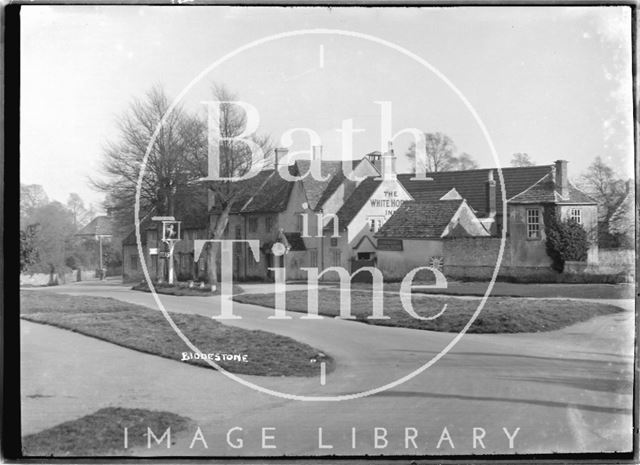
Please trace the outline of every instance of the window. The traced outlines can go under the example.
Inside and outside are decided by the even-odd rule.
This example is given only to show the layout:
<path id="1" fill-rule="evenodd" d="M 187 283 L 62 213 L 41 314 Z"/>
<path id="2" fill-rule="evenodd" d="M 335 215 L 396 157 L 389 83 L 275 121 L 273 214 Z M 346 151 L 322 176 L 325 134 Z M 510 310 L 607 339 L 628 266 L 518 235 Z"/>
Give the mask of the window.
<path id="1" fill-rule="evenodd" d="M 337 247 L 338 245 L 338 238 L 332 237 L 330 240 L 330 245 L 333 247 Z"/>
<path id="2" fill-rule="evenodd" d="M 315 249 L 310 249 L 309 252 L 309 266 L 314 268 L 318 266 L 317 263 L 317 257 L 318 259 L 317 250 Z"/>
<path id="3" fill-rule="evenodd" d="M 258 218 L 254 217 L 250 217 L 248 220 L 248 228 L 249 232 L 257 232 L 258 230 Z"/>
<path id="4" fill-rule="evenodd" d="M 138 255 L 131 255 L 130 258 L 130 266 L 131 270 L 136 271 L 137 271 L 138 267 L 138 262 L 139 258 Z"/>
<path id="5" fill-rule="evenodd" d="M 383 218 L 381 217 L 369 217 L 368 221 L 369 227 L 371 232 L 377 232 L 381 227 L 383 222 Z"/>
<path id="6" fill-rule="evenodd" d="M 576 223 L 581 224 L 582 224 L 581 213 L 581 209 L 574 208 L 570 210 L 570 216 L 569 214 L 570 219 L 575 221 Z"/>
<path id="7" fill-rule="evenodd" d="M 338 249 L 332 249 L 331 254 L 332 266 L 340 266 L 341 264 L 341 251 Z"/>
<path id="8" fill-rule="evenodd" d="M 526 209 L 527 223 L 527 239 L 540 239 L 540 214 L 539 209 Z"/>
<path id="9" fill-rule="evenodd" d="M 302 233 L 303 231 L 304 224 L 303 223 L 304 220 L 303 213 L 301 213 L 297 215 L 297 231 Z"/>
<path id="10" fill-rule="evenodd" d="M 273 228 L 274 218 L 271 216 L 267 216 L 265 219 L 265 228 L 267 232 L 271 232 Z"/>
<path id="11" fill-rule="evenodd" d="M 241 232 L 241 228 L 238 224 L 235 228 L 235 238 L 237 239 L 241 239 L 242 237 Z"/>

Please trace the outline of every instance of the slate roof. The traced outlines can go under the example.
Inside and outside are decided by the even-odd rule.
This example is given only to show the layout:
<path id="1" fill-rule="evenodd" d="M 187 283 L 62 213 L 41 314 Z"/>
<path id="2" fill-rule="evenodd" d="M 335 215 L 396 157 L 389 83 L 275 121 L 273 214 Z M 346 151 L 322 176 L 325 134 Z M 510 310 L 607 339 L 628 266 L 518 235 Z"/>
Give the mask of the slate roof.
<path id="1" fill-rule="evenodd" d="M 312 198 L 310 198 L 309 190 L 305 184 L 305 188 L 311 209 L 318 211 L 343 182 L 345 178 L 342 168 L 342 161 L 323 161 L 323 168 L 322 173 L 325 174 L 325 164 L 327 164 L 327 172 L 334 172 L 333 176 L 328 181 L 322 182 L 322 186 L 314 186 L 313 191 Z M 358 160 L 352 160 L 352 170 L 354 170 L 365 158 Z M 313 184 L 317 184 L 321 183 L 320 181 L 310 180 Z M 318 198 L 317 192 L 321 188 L 321 192 Z M 309 180 L 310 176 L 303 181 L 303 183 Z"/>
<path id="2" fill-rule="evenodd" d="M 245 180 L 234 182 L 234 188 L 238 189 L 239 193 L 236 198 L 230 212 L 231 214 L 248 213 L 272 213 L 284 211 L 286 209 L 293 183 L 283 179 L 274 168 L 261 171 L 254 176 Z M 297 174 L 297 168 L 293 164 L 289 169 L 293 176 Z M 216 204 L 211 208 L 210 212 L 215 212 L 220 211 L 220 207 Z"/>
<path id="3" fill-rule="evenodd" d="M 96 236 L 98 235 L 109 236 L 113 235 L 113 227 L 112 220 L 108 215 L 96 217 L 89 223 L 78 231 L 75 235 L 78 236 Z"/>
<path id="4" fill-rule="evenodd" d="M 283 232 L 286 239 L 289 244 L 291 251 L 305 251 L 306 247 L 303 239 L 301 233 L 297 232 L 287 233 L 288 232 Z"/>
<path id="5" fill-rule="evenodd" d="M 268 169 L 260 172 L 251 178 L 234 183 L 240 191 L 231 210 L 231 214 L 250 213 L 277 213 L 286 210 L 290 194 L 294 184 L 282 178 L 275 169 Z M 317 209 L 323 205 L 344 180 L 341 161 L 323 160 L 321 164 L 321 174 L 329 178 L 325 181 L 317 180 L 310 175 L 306 177 L 301 181 L 306 194 L 310 209 Z M 311 161 L 307 160 L 296 160 L 289 168 L 290 175 L 297 176 L 309 171 Z M 352 167 L 354 168 L 363 160 L 352 160 Z M 215 212 L 220 207 L 214 206 L 211 211 Z"/>
<path id="6" fill-rule="evenodd" d="M 426 181 L 410 181 L 414 174 L 398 174 L 397 178 L 414 199 L 427 199 L 430 195 L 433 199 L 441 192 L 440 197 L 452 188 L 456 189 L 463 198 L 467 200 L 469 206 L 477 212 L 479 217 L 486 216 L 486 183 L 490 171 L 493 171 L 493 176 L 496 183 L 496 210 L 499 215 L 502 211 L 502 192 L 497 168 L 427 173 L 427 177 L 433 179 Z M 550 173 L 553 165 L 541 165 L 541 166 L 501 168 L 504 181 L 506 198 L 508 199 L 518 194 L 531 186 Z"/>
<path id="7" fill-rule="evenodd" d="M 344 203 L 336 214 L 341 231 L 346 228 L 357 214 L 371 197 L 382 182 L 381 180 L 376 180 L 375 177 L 368 177 L 359 184 L 349 198 Z M 332 219 L 324 229 L 333 229 L 333 221 Z"/>
<path id="8" fill-rule="evenodd" d="M 597 202 L 571 184 L 569 182 L 569 196 L 565 199 L 559 194 L 551 172 L 538 181 L 538 182 L 522 192 L 516 195 L 512 198 L 508 198 L 508 203 L 517 204 L 544 203 L 571 204 L 596 204 Z"/>
<path id="9" fill-rule="evenodd" d="M 144 247 L 147 242 L 147 236 L 146 231 L 152 229 L 156 229 L 158 224 L 151 220 L 151 214 L 144 218 L 140 224 L 141 242 Z M 136 237 L 135 232 L 135 226 L 131 231 L 122 241 L 123 246 L 133 246 L 137 245 Z"/>
<path id="10" fill-rule="evenodd" d="M 440 238 L 445 229 L 464 201 L 464 200 L 441 200 L 428 202 L 407 201 L 402 204 L 375 235 L 375 237 L 390 238 Z"/>

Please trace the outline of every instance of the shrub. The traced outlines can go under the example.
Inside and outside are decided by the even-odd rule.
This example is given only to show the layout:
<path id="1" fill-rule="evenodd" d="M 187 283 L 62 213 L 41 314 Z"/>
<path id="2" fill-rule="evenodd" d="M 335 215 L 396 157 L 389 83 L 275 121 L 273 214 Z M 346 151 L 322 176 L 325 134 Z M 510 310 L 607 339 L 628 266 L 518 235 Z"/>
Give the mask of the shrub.
<path id="1" fill-rule="evenodd" d="M 547 253 L 552 260 L 552 268 L 561 273 L 564 271 L 564 265 L 566 261 L 586 261 L 589 245 L 587 233 L 583 227 L 573 219 L 558 221 L 556 211 L 552 206 L 545 209 L 545 219 L 546 249 Z"/>

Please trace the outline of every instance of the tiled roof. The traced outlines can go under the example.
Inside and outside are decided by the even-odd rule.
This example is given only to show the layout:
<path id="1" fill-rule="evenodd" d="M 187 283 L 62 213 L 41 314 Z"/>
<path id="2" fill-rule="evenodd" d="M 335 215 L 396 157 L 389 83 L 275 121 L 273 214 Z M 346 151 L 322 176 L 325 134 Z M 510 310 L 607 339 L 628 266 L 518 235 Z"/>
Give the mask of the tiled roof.
<path id="1" fill-rule="evenodd" d="M 375 235 L 375 237 L 429 238 L 440 238 L 445 229 L 464 201 L 462 200 L 446 200 L 442 201 L 432 201 L 428 202 L 408 201 L 403 203 L 386 222 L 382 227 Z"/>
<path id="2" fill-rule="evenodd" d="M 569 182 L 569 196 L 565 199 L 559 194 L 551 172 L 538 182 L 527 189 L 511 198 L 507 199 L 509 203 L 518 204 L 543 203 L 574 204 L 597 204 L 594 200 L 571 184 Z"/>
<path id="3" fill-rule="evenodd" d="M 274 213 L 286 210 L 293 183 L 282 178 L 274 169 L 261 171 L 251 178 L 233 183 L 240 192 L 231 210 L 231 214 L 248 213 Z M 344 180 L 341 161 L 323 160 L 321 166 L 321 172 L 323 176 L 328 175 L 328 179 L 324 181 L 317 180 L 310 175 L 301 180 L 310 208 L 315 209 L 322 205 Z M 296 160 L 289 168 L 290 175 L 298 176 L 309 171 L 311 161 L 307 160 Z M 361 160 L 352 161 L 354 169 Z M 214 206 L 211 210 L 215 212 L 218 207 Z"/>
<path id="4" fill-rule="evenodd" d="M 344 178 L 342 171 L 342 165 L 341 161 L 329 161 L 323 160 L 321 163 L 321 174 L 323 177 L 328 176 L 326 181 L 317 180 L 310 174 L 305 177 L 302 181 L 310 209 L 314 210 L 332 194 L 338 187 Z M 310 170 L 311 161 L 307 160 L 296 160 L 295 162 L 299 173 L 306 173 Z M 332 192 L 328 192 L 330 188 Z"/>
<path id="5" fill-rule="evenodd" d="M 303 239 L 302 238 L 301 233 L 297 232 L 293 232 L 289 233 L 287 232 L 283 232 L 286 239 L 289 244 L 291 251 L 305 251 L 306 247 Z"/>
<path id="6" fill-rule="evenodd" d="M 338 168 L 334 176 L 329 180 L 320 197 L 315 204 L 310 203 L 310 207 L 317 210 L 324 205 L 324 204 L 343 182 L 345 178 L 341 165 L 341 161 L 337 162 L 333 161 L 329 163 L 337 163 Z M 355 169 L 364 159 L 354 160 L 352 162 L 352 169 L 356 170 Z M 326 162 L 323 162 L 323 166 Z"/>
<path id="7" fill-rule="evenodd" d="M 142 220 L 140 224 L 141 242 L 143 246 L 147 244 L 147 236 L 146 231 L 152 229 L 156 229 L 158 224 L 151 220 L 151 214 Z M 131 231 L 122 241 L 122 246 L 126 245 L 128 246 L 133 245 L 137 245 L 136 237 L 135 232 L 135 226 Z"/>
<path id="8" fill-rule="evenodd" d="M 336 214 L 339 223 L 340 229 L 345 229 L 370 198 L 379 186 L 382 181 L 380 180 L 376 180 L 375 177 L 368 177 L 362 181 L 341 207 Z M 333 220 L 324 228 L 327 229 L 333 229 Z"/>
<path id="9" fill-rule="evenodd" d="M 262 170 L 254 176 L 245 180 L 238 181 L 233 183 L 234 189 L 238 189 L 238 193 L 231 209 L 231 214 L 246 213 L 265 213 L 280 212 L 286 209 L 293 183 L 283 179 L 274 169 Z M 292 174 L 297 174 L 297 168 L 293 164 L 289 169 Z M 217 204 L 212 207 L 211 212 L 219 211 L 220 207 Z"/>
<path id="10" fill-rule="evenodd" d="M 463 198 L 467 200 L 469 206 L 478 212 L 479 217 L 486 216 L 486 184 L 490 171 L 493 171 L 493 177 L 496 183 L 496 208 L 499 215 L 502 211 L 502 192 L 497 168 L 491 169 L 481 169 L 461 171 L 451 171 L 431 173 L 427 173 L 427 177 L 433 179 L 425 181 L 410 181 L 414 174 L 399 174 L 397 177 L 413 198 L 425 199 L 429 196 L 436 197 L 441 191 L 443 195 L 452 188 L 456 189 Z M 551 171 L 552 165 L 543 165 L 541 166 L 502 168 L 502 175 L 504 179 L 506 199 L 508 199 L 518 194 L 533 185 Z"/>
<path id="11" fill-rule="evenodd" d="M 108 236 L 113 235 L 113 228 L 112 219 L 108 216 L 97 216 L 88 224 L 75 234 L 77 236 L 95 236 L 99 235 Z"/>

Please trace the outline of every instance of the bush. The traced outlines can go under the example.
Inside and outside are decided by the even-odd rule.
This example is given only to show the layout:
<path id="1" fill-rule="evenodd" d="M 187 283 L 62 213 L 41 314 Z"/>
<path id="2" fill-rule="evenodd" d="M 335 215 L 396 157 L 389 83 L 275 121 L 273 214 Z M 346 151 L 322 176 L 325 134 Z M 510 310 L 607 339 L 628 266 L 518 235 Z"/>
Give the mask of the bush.
<path id="1" fill-rule="evenodd" d="M 547 253 L 552 260 L 552 268 L 562 274 L 564 268 L 565 261 L 586 261 L 589 247 L 587 233 L 583 227 L 573 219 L 562 221 L 558 221 L 554 207 L 549 207 L 545 209 L 545 216 L 546 248 Z"/>

